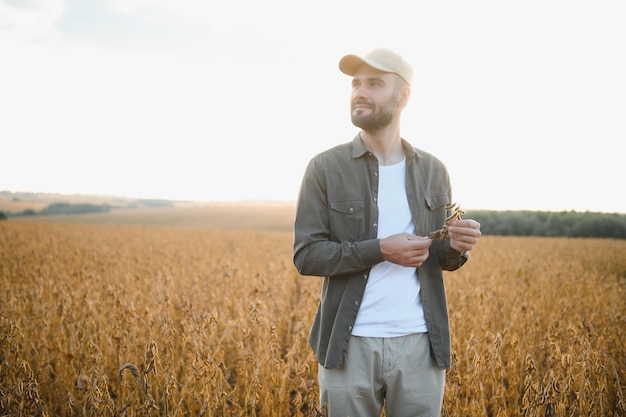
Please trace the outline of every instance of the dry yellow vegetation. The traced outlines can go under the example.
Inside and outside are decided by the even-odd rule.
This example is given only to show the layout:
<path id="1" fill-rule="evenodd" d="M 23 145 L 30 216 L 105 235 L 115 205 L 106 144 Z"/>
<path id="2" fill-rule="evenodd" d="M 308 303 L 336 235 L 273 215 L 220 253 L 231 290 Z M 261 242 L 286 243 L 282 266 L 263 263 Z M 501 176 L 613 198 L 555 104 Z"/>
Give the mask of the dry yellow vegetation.
<path id="1" fill-rule="evenodd" d="M 97 225 L 4 221 L 0 227 L 0 416 L 315 416 L 317 404 L 316 364 L 306 340 L 319 295 L 319 278 L 298 276 L 291 262 L 292 233 L 285 231 L 250 231 L 116 225 Z M 472 260 L 459 271 L 446 274 L 453 342 L 453 365 L 447 374 L 444 416 L 626 416 L 624 392 L 626 377 L 626 241 L 553 238 L 484 237 L 472 254 Z"/>

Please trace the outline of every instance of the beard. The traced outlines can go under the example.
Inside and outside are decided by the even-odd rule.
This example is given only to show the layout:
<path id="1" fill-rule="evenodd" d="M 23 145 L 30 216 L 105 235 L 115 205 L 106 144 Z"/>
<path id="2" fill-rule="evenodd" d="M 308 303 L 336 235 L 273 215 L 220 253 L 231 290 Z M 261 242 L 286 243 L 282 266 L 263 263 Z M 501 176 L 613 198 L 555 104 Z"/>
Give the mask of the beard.
<path id="1" fill-rule="evenodd" d="M 365 100 L 357 100 L 353 102 L 353 106 L 356 104 L 364 104 L 369 105 L 372 110 L 371 114 L 363 114 L 364 110 L 352 110 L 351 115 L 351 120 L 354 125 L 366 131 L 373 131 L 381 129 L 388 126 L 391 122 L 395 114 L 396 100 L 394 97 L 390 97 L 387 101 L 378 106 L 373 102 Z"/>

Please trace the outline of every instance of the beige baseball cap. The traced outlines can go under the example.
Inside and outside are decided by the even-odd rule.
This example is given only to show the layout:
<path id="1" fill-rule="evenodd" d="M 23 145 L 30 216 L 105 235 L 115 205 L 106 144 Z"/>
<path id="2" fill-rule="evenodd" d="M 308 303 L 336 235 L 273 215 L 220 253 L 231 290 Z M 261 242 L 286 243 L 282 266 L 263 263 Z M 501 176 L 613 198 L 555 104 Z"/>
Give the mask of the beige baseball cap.
<path id="1" fill-rule="evenodd" d="M 400 76 L 411 86 L 413 71 L 410 65 L 398 54 L 388 49 L 382 48 L 374 50 L 362 57 L 352 54 L 344 56 L 339 63 L 339 69 L 344 73 L 348 75 L 353 76 L 360 65 L 365 64 L 381 71 L 394 73 Z"/>

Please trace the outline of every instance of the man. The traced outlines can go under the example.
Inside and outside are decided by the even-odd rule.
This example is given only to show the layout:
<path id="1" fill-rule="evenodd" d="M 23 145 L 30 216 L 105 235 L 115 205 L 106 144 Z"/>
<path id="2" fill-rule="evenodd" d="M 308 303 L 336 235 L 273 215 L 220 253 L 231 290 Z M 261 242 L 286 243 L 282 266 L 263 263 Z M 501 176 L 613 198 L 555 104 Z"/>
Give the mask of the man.
<path id="1" fill-rule="evenodd" d="M 301 275 L 324 276 L 320 304 L 308 339 L 317 357 L 321 405 L 326 408 L 330 417 L 357 417 L 380 416 L 383 406 L 388 417 L 440 416 L 442 405 L 446 370 L 450 365 L 450 339 L 445 291 L 442 270 L 456 270 L 464 264 L 481 234 L 479 222 L 466 219 L 451 220 L 448 229 L 449 239 L 431 240 L 428 233 L 441 228 L 447 217 L 446 207 L 452 202 L 449 175 L 443 163 L 433 156 L 410 145 L 400 134 L 400 119 L 411 92 L 412 69 L 398 54 L 386 49 L 377 49 L 365 56 L 347 55 L 340 60 L 339 69 L 352 77 L 351 112 L 352 123 L 361 130 L 352 141 L 332 148 L 312 158 L 304 174 L 299 195 L 294 230 L 294 263 Z"/>

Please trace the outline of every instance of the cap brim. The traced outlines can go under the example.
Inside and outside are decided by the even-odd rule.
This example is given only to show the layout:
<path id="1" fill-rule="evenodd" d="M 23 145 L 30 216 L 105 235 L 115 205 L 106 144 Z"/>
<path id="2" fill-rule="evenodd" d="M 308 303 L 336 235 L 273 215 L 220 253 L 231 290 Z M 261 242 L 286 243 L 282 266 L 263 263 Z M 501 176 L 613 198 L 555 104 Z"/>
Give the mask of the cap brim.
<path id="1" fill-rule="evenodd" d="M 340 60 L 339 64 L 339 68 L 344 74 L 352 76 L 356 73 L 357 68 L 363 64 L 367 65 L 378 70 L 386 72 L 395 72 L 395 71 L 377 62 L 360 57 L 356 55 L 351 54 L 345 56 Z"/>
<path id="2" fill-rule="evenodd" d="M 364 60 L 360 57 L 356 55 L 347 55 L 342 58 L 339 63 L 339 67 L 340 71 L 347 75 L 353 76 L 355 73 L 357 68 L 364 63 Z"/>

